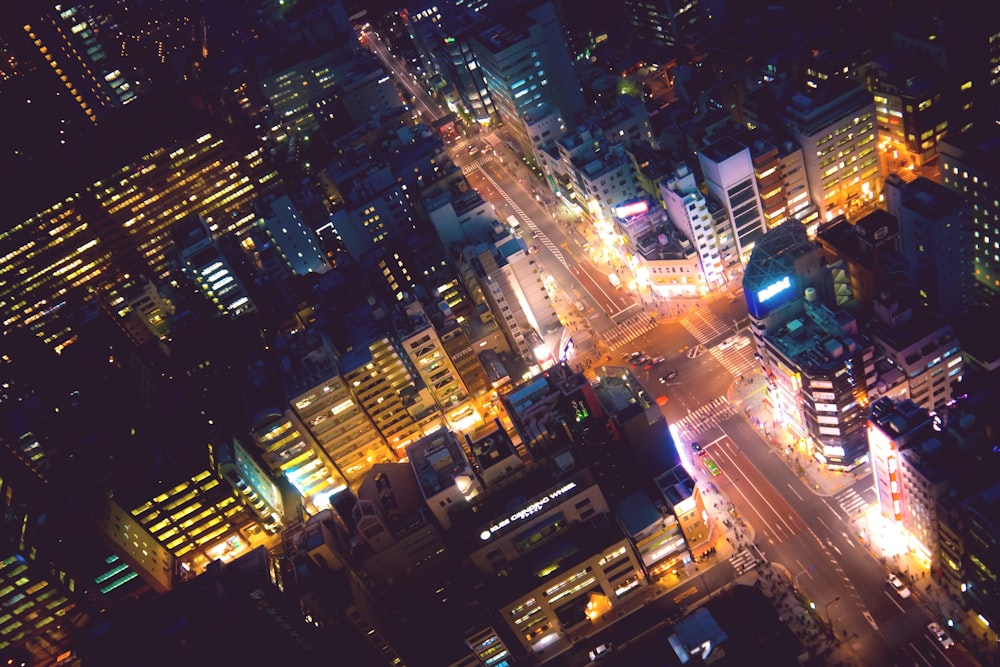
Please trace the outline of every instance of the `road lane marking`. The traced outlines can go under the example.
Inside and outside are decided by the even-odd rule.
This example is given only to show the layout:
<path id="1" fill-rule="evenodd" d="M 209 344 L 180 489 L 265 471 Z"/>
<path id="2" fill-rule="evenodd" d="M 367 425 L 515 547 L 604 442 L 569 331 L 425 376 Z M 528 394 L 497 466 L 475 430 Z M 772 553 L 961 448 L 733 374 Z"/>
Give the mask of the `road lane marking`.
<path id="1" fill-rule="evenodd" d="M 853 548 L 856 546 L 853 541 L 853 540 L 847 533 L 842 531 L 842 535 L 844 538 L 847 544 Z"/>
<path id="2" fill-rule="evenodd" d="M 871 626 L 874 630 L 878 631 L 879 627 L 872 616 L 869 611 L 864 611 L 862 615 L 865 619 Z"/>
<path id="3" fill-rule="evenodd" d="M 778 519 L 784 524 L 791 536 L 792 535 L 796 534 L 795 531 L 789 523 L 783 518 L 755 484 L 747 478 L 746 474 L 740 466 L 730 457 L 733 465 L 740 474 L 753 488 Z M 755 467 L 755 471 L 759 473 Z"/>
<path id="4" fill-rule="evenodd" d="M 895 597 L 895 593 L 891 594 L 887 591 L 883 591 L 884 593 L 890 600 L 901 612 L 905 613 L 905 610 Z"/>
<path id="5" fill-rule="evenodd" d="M 674 602 L 679 603 L 685 599 L 693 595 L 696 595 L 698 591 L 697 587 L 693 586 L 680 594 L 674 597 Z"/>
<path id="6" fill-rule="evenodd" d="M 802 496 L 792 487 L 790 483 L 787 484 L 790 489 L 799 500 L 804 500 Z"/>

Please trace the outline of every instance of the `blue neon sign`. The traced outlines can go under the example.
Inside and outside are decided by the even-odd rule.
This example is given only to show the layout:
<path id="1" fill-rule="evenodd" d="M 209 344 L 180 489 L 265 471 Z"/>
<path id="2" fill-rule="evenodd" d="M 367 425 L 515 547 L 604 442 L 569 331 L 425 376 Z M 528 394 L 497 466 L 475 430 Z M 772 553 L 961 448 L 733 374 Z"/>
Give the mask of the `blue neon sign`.
<path id="1" fill-rule="evenodd" d="M 758 303 L 763 303 L 791 287 L 791 281 L 790 276 L 785 276 L 785 277 L 758 291 L 756 295 Z"/>

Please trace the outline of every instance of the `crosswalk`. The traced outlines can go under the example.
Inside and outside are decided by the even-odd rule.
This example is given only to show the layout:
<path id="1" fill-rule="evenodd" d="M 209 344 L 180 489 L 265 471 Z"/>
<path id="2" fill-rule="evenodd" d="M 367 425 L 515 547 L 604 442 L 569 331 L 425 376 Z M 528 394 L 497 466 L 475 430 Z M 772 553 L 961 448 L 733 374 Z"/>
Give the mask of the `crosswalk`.
<path id="1" fill-rule="evenodd" d="M 736 571 L 739 576 L 757 567 L 761 562 L 756 553 L 747 547 L 743 547 L 728 559 L 730 563 Z"/>
<path id="2" fill-rule="evenodd" d="M 655 320 L 646 314 L 638 314 L 607 330 L 601 333 L 601 335 L 610 349 L 614 350 L 624 345 L 655 328 Z"/>
<path id="3" fill-rule="evenodd" d="M 740 349 L 731 347 L 722 351 L 716 347 L 708 349 L 712 355 L 734 378 L 743 375 L 749 375 L 760 368 L 760 363 L 755 356 L 756 347 L 752 344 Z"/>
<path id="4" fill-rule="evenodd" d="M 467 176 L 473 172 L 479 169 L 488 163 L 493 161 L 494 157 L 491 155 L 486 155 L 462 167 L 462 173 Z"/>
<path id="5" fill-rule="evenodd" d="M 849 518 L 852 518 L 866 509 L 872 504 L 864 498 L 864 497 L 852 488 L 850 488 L 835 494 L 835 499 L 841 508 Z"/>
<path id="6" fill-rule="evenodd" d="M 569 265 L 559 247 L 550 240 L 499 184 L 486 170 L 481 170 L 482 176 L 487 179 L 528 229 L 534 236 L 531 242 L 539 242 L 547 248 L 560 264 L 568 269 Z M 488 162 L 492 157 L 487 158 L 481 158 L 470 165 L 478 165 L 474 168 L 479 168 L 481 163 Z"/>
<path id="7" fill-rule="evenodd" d="M 698 436 L 710 429 L 719 427 L 719 422 L 730 418 L 736 414 L 736 407 L 724 396 L 719 396 L 683 417 L 673 424 L 686 439 Z"/>
<path id="8" fill-rule="evenodd" d="M 703 345 L 717 338 L 724 333 L 732 331 L 731 323 L 727 323 L 707 307 L 693 310 L 680 319 L 680 323 Z"/>

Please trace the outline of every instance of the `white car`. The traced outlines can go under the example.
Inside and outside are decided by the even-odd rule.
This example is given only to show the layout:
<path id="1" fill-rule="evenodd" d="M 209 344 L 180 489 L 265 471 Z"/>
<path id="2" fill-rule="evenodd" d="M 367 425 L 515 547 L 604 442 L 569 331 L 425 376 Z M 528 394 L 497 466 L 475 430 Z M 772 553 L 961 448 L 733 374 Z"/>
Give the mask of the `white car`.
<path id="1" fill-rule="evenodd" d="M 609 642 L 598 646 L 589 652 L 589 657 L 592 662 L 596 662 L 609 656 L 614 650 L 613 644 Z"/>
<path id="2" fill-rule="evenodd" d="M 939 624 L 935 622 L 932 622 L 927 625 L 928 632 L 941 644 L 942 648 L 947 649 L 954 647 L 955 642 Z"/>
<path id="3" fill-rule="evenodd" d="M 734 348 L 738 350 L 744 348 L 750 344 L 750 340 L 743 336 L 733 336 L 726 339 L 719 344 L 716 349 L 720 351 L 724 351 L 730 348 Z"/>
<path id="4" fill-rule="evenodd" d="M 900 579 L 896 574 L 890 574 L 887 579 L 887 582 L 901 598 L 909 598 L 911 595 L 911 591 Z"/>

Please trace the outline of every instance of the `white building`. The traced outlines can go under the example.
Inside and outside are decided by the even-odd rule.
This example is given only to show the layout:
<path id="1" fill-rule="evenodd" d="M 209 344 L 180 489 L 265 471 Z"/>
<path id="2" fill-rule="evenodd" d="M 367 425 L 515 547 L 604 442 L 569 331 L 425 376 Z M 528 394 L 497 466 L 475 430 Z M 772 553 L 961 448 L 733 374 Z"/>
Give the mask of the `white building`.
<path id="1" fill-rule="evenodd" d="M 752 157 L 749 148 L 728 137 L 724 137 L 701 149 L 698 156 L 708 191 L 722 203 L 728 214 L 740 262 L 745 266 L 756 242 L 766 230 Z"/>
<path id="2" fill-rule="evenodd" d="M 711 288 L 723 285 L 727 282 L 727 270 L 730 265 L 738 265 L 735 237 L 730 229 L 717 230 L 715 221 L 705 197 L 698 188 L 694 174 L 682 163 L 677 168 L 674 176 L 661 183 L 660 187 L 666 211 L 672 224 L 693 246 L 699 260 L 705 284 Z"/>

